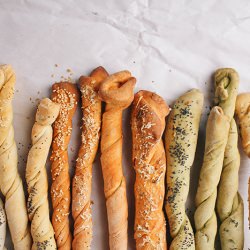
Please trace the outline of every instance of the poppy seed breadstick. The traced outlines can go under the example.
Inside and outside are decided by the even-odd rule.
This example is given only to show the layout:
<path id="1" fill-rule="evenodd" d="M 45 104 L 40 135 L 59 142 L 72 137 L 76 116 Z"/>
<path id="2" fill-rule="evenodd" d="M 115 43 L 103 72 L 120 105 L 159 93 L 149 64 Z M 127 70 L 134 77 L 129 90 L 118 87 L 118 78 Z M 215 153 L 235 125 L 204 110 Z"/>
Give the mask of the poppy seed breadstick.
<path id="1" fill-rule="evenodd" d="M 18 164 L 18 160 L 17 149 L 14 137 L 13 118 L 13 112 L 12 101 L 14 93 L 15 77 L 15 73 L 10 65 L 1 65 L 0 68 L 0 186 L 2 194 L 5 196 L 5 208 L 7 220 L 12 240 L 15 250 L 30 250 L 32 242 L 28 222 L 28 218 L 22 180 L 19 175 L 17 166 Z"/>
<path id="2" fill-rule="evenodd" d="M 52 143 L 51 166 L 52 181 L 51 190 L 52 204 L 53 208 L 52 223 L 54 230 L 58 250 L 66 250 L 71 249 L 71 235 L 69 223 L 69 218 L 71 198 L 70 193 L 70 178 L 69 173 L 68 152 L 67 152 L 72 130 L 72 119 L 77 107 L 79 96 L 78 90 L 75 84 L 64 82 L 52 84 L 52 101 L 60 104 L 60 110 L 59 115 L 53 125 L 53 139 Z"/>
<path id="3" fill-rule="evenodd" d="M 28 188 L 28 199 L 27 206 L 28 214 L 31 224 L 31 233 L 33 240 L 32 250 L 47 249 L 56 250 L 56 243 L 54 237 L 54 231 L 50 221 L 48 197 L 48 182 L 46 168 L 45 166 L 52 140 L 52 124 L 58 116 L 60 107 L 57 103 L 53 103 L 50 99 L 46 98 L 41 100 L 37 110 L 35 123 L 32 129 L 31 140 L 32 138 L 32 146 L 29 152 L 26 169 L 26 180 Z"/>
<path id="4" fill-rule="evenodd" d="M 79 86 L 82 97 L 82 110 L 83 114 L 82 123 L 82 142 L 76 162 L 75 173 L 72 185 L 72 213 L 74 220 L 74 237 L 72 245 L 73 250 L 91 249 L 90 248 L 92 237 L 92 225 L 91 202 L 92 169 L 92 166 L 98 147 L 100 135 L 101 121 L 101 101 L 99 98 L 98 93 L 101 82 L 109 75 L 104 68 L 99 67 L 92 71 L 89 77 L 82 76 L 79 81 Z"/>
<path id="5" fill-rule="evenodd" d="M 132 109 L 131 122 L 133 145 L 133 157 L 132 161 L 136 172 L 136 179 L 134 188 L 135 198 L 135 212 L 134 237 L 136 241 L 136 249 L 167 249 L 166 232 L 166 223 L 163 210 L 165 189 L 165 181 L 166 163 L 165 152 L 162 139 L 162 135 L 165 128 L 165 117 L 169 114 L 169 109 L 165 102 L 160 96 L 148 91 L 139 91 L 135 96 Z"/>
<path id="6" fill-rule="evenodd" d="M 165 207 L 169 223 L 170 234 L 173 239 L 170 246 L 170 249 L 195 249 L 194 235 L 192 227 L 185 211 L 185 205 L 189 191 L 190 177 L 190 170 L 194 160 L 198 136 L 199 127 L 204 98 L 202 93 L 198 89 L 194 89 L 187 92 L 177 99 L 170 113 L 166 127 L 165 138 L 165 143 L 167 163 L 167 186 L 166 203 Z"/>
<path id="7" fill-rule="evenodd" d="M 100 87 L 99 94 L 102 100 L 106 102 L 106 107 L 103 115 L 101 135 L 101 161 L 104 184 L 104 190 L 106 202 L 109 232 L 109 245 L 111 250 L 127 250 L 127 244 L 128 238 L 127 234 L 128 222 L 128 209 L 126 191 L 126 183 L 122 168 L 122 112 L 132 103 L 134 96 L 133 91 L 136 79 L 132 77 L 130 71 L 121 71 L 110 76 L 105 80 L 102 83 Z"/>

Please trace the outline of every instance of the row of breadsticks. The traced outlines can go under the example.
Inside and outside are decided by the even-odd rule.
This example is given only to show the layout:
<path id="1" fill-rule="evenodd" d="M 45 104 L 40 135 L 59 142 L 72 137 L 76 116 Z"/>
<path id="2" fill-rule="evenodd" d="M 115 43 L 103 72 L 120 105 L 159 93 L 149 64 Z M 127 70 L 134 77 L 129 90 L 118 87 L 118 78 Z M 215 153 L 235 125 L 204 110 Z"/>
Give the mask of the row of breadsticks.
<path id="1" fill-rule="evenodd" d="M 26 203 L 22 181 L 17 170 L 17 149 L 14 138 L 12 100 L 14 92 L 15 75 L 10 65 L 1 65 L 0 70 L 0 183 L 1 191 L 5 198 L 5 212 L 0 201 L 0 249 L 3 249 L 6 231 L 6 216 L 15 249 L 90 249 L 92 237 L 91 193 L 92 177 L 92 166 L 101 138 L 101 160 L 109 230 L 109 245 L 112 250 L 127 250 L 128 209 L 126 193 L 126 182 L 122 168 L 122 113 L 133 101 L 131 117 L 133 164 L 136 174 L 134 189 L 135 199 L 135 212 L 134 237 L 136 241 L 136 249 L 167 249 L 166 219 L 171 236 L 170 249 L 214 249 L 218 219 L 221 249 L 243 249 L 244 240 L 243 221 L 243 202 L 238 190 L 238 172 L 240 164 L 240 155 L 237 147 L 238 135 L 234 117 L 235 105 L 244 149 L 250 158 L 250 94 L 242 94 L 237 97 L 239 80 L 238 75 L 233 69 L 219 69 L 215 74 L 215 104 L 207 120 L 205 150 L 195 202 L 196 209 L 194 217 L 195 234 L 185 211 L 185 205 L 189 191 L 190 169 L 194 161 L 203 103 L 203 94 L 197 89 L 189 91 L 178 98 L 171 110 L 160 96 L 148 91 L 133 92 L 136 80 L 128 70 L 109 75 L 103 67 L 96 68 L 88 77 L 82 76 L 79 80 L 78 86 L 81 92 L 82 122 L 81 144 L 75 166 L 75 173 L 71 185 L 67 152 L 72 130 L 72 119 L 80 98 L 77 85 L 66 82 L 55 83 L 52 87 L 52 99 L 42 99 L 38 107 L 31 135 L 32 145 L 27 158 L 26 179 L 28 190 L 28 198 Z M 48 197 L 48 182 L 45 165 L 52 143 L 51 164 L 52 185 L 50 190 L 53 209 L 53 213 L 50 221 Z M 72 237 L 69 222 L 70 212 L 74 220 L 74 231 Z M 165 146 L 162 138 L 165 128 L 165 118 L 169 113 L 165 135 Z M 102 115 L 101 104 L 102 100 L 107 104 Z M 164 207 L 167 215 L 165 220 Z"/>

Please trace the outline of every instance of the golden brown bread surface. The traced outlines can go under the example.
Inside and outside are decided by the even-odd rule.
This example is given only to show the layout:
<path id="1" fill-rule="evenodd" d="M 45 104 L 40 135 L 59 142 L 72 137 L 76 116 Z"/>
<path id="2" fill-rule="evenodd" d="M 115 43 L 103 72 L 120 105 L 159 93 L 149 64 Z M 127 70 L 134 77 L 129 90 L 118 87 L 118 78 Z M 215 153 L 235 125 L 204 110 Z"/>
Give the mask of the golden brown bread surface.
<path id="1" fill-rule="evenodd" d="M 136 79 L 131 77 L 131 73 L 127 71 L 121 71 L 110 76 L 101 84 L 99 92 L 101 99 L 107 103 L 104 114 L 103 115 L 101 135 L 101 160 L 104 183 L 104 188 L 108 218 L 109 234 L 109 244 L 111 250 L 127 250 L 127 230 L 128 224 L 127 220 L 128 214 L 128 209 L 126 193 L 126 184 L 122 168 L 122 113 L 124 109 L 130 105 L 134 97 L 133 91 Z"/>
<path id="2" fill-rule="evenodd" d="M 82 110 L 83 114 L 82 123 L 82 142 L 76 162 L 75 173 L 72 185 L 72 213 L 74 220 L 74 237 L 72 246 L 73 250 L 90 249 L 92 237 L 92 230 L 91 197 L 92 173 L 92 166 L 98 147 L 100 135 L 101 121 L 101 101 L 98 96 L 99 87 L 101 83 L 108 75 L 104 68 L 98 67 L 91 73 L 89 77 L 82 76 L 79 81 L 79 86 L 82 97 Z"/>
<path id="3" fill-rule="evenodd" d="M 0 68 L 0 186 L 2 194 L 5 196 L 5 207 L 8 224 L 10 231 L 13 244 L 16 250 L 30 250 L 32 242 L 29 230 L 28 219 L 25 197 L 23 188 L 23 184 L 18 172 L 18 160 L 17 149 L 14 137 L 13 118 L 13 113 L 12 100 L 14 95 L 15 77 L 15 73 L 10 65 L 1 65 Z"/>
<path id="4" fill-rule="evenodd" d="M 132 109 L 131 120 L 133 147 L 133 165 L 136 172 L 136 179 L 134 188 L 135 198 L 135 214 L 134 235 L 136 242 L 136 249 L 167 249 L 166 234 L 166 224 L 163 211 L 163 206 L 165 190 L 165 177 L 166 165 L 165 152 L 162 139 L 162 135 L 165 127 L 165 117 L 169 112 L 169 108 L 161 97 L 149 91 L 139 91 L 135 96 Z"/>
<path id="5" fill-rule="evenodd" d="M 26 169 L 26 180 L 28 188 L 28 199 L 27 206 L 28 214 L 31 224 L 31 233 L 33 240 L 32 250 L 46 249 L 55 250 L 56 248 L 56 243 L 54 237 L 54 231 L 50 219 L 48 196 L 48 184 L 46 168 L 45 166 L 52 140 L 52 124 L 58 116 L 60 107 L 57 103 L 53 103 L 49 98 L 43 98 L 38 106 L 35 123 L 32 129 L 31 140 L 32 138 L 32 146 L 29 152 Z"/>
<path id="6" fill-rule="evenodd" d="M 55 233 L 55 236 L 58 249 L 64 250 L 71 249 L 71 236 L 69 224 L 70 202 L 71 202 L 70 191 L 70 180 L 69 171 L 68 154 L 67 150 L 72 130 L 72 119 L 77 107 L 79 96 L 78 90 L 75 84 L 64 82 L 52 84 L 52 100 L 55 102 L 60 104 L 60 112 L 53 126 L 53 135 L 52 148 L 51 161 L 52 163 L 51 168 L 52 180 L 51 193 L 53 209 L 52 222 Z"/>

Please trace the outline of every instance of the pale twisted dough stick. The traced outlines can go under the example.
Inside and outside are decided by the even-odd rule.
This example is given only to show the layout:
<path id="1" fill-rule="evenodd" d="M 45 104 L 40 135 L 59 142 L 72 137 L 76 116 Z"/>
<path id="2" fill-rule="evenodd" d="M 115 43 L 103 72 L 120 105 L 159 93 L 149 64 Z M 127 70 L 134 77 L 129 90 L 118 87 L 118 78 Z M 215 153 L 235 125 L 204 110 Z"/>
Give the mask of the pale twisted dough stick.
<path id="1" fill-rule="evenodd" d="M 45 166 L 49 151 L 52 139 L 52 124 L 58 116 L 60 107 L 58 104 L 54 103 L 49 99 L 45 97 L 40 103 L 37 110 L 35 123 L 32 129 L 31 140 L 32 138 L 32 146 L 29 152 L 27 161 L 26 172 L 26 180 L 28 188 L 28 200 L 27 205 L 29 218 L 31 222 L 31 233 L 33 240 L 33 244 L 32 249 L 49 249 L 53 250 L 56 249 L 56 243 L 54 237 L 54 231 L 50 221 L 48 197 L 48 185 L 47 174 Z"/>
<path id="2" fill-rule="evenodd" d="M 4 247 L 6 235 L 6 217 L 4 209 L 4 205 L 1 199 L 0 200 L 0 249 L 2 250 L 7 248 Z"/>
<path id="3" fill-rule="evenodd" d="M 53 126 L 53 130 L 52 153 L 51 157 L 52 165 L 51 167 L 52 179 L 51 193 L 53 209 L 52 222 L 55 233 L 55 236 L 58 249 L 64 250 L 71 249 L 71 236 L 69 223 L 70 203 L 70 180 L 69 171 L 68 154 L 67 150 L 72 130 L 72 119 L 76 109 L 79 97 L 79 93 L 75 84 L 65 82 L 52 84 L 52 100 L 55 102 L 60 104 L 60 112 Z"/>
<path id="4" fill-rule="evenodd" d="M 215 211 L 215 205 L 217 194 L 217 186 L 218 186 L 222 169 L 226 144 L 227 142 L 230 124 L 226 115 L 225 116 L 221 107 L 215 106 L 211 111 L 207 121 L 205 150 L 203 163 L 200 174 L 198 188 L 196 196 L 196 210 L 194 215 L 196 232 L 195 235 L 196 250 L 210 250 L 214 249 L 215 236 L 217 232 L 217 221 Z"/>
<path id="5" fill-rule="evenodd" d="M 90 249 L 92 237 L 92 225 L 91 202 L 90 198 L 91 194 L 92 174 L 92 165 L 98 148 L 101 124 L 101 101 L 98 96 L 98 91 L 101 83 L 108 75 L 104 68 L 98 66 L 90 75 L 90 77 L 86 77 L 82 76 L 79 81 L 79 85 L 82 96 L 82 110 L 83 114 L 82 135 L 82 144 L 79 151 L 72 186 L 72 213 L 74 220 L 74 237 L 72 245 L 74 250 Z"/>
<path id="6" fill-rule="evenodd" d="M 222 173 L 218 191 L 217 206 L 217 210 L 221 223 L 219 233 L 220 231 L 220 240 L 222 249 L 243 249 L 244 241 L 244 220 L 243 216 L 244 210 L 243 200 L 238 192 L 238 173 L 240 165 L 240 156 L 237 145 L 238 145 L 238 136 L 237 127 L 234 119 L 232 119 L 230 129 L 228 140 L 224 156 L 224 160 Z"/>
<path id="7" fill-rule="evenodd" d="M 176 101 L 168 119 L 165 136 L 167 165 L 167 182 L 166 211 L 168 218 L 171 236 L 173 239 L 169 249 L 195 249 L 194 235 L 193 230 L 188 217 L 185 212 L 185 205 L 189 191 L 190 173 L 190 169 L 194 160 L 198 136 L 199 127 L 204 98 L 202 93 L 198 89 L 194 89 L 184 94 L 180 97 Z"/>
<path id="8" fill-rule="evenodd" d="M 130 72 L 126 71 L 122 71 L 108 77 L 100 86 L 99 94 L 103 101 L 107 103 L 103 117 L 101 143 L 101 160 L 104 183 L 104 189 L 106 200 L 109 230 L 109 244 L 111 250 L 127 250 L 127 228 L 128 224 L 127 220 L 128 214 L 128 209 L 126 193 L 126 184 L 122 168 L 122 111 L 130 105 L 134 97 L 133 91 L 136 79 L 131 76 Z"/>
<path id="9" fill-rule="evenodd" d="M 238 150 L 238 134 L 236 124 L 233 118 L 236 104 L 236 100 L 238 91 L 239 79 L 238 73 L 234 69 L 226 68 L 216 70 L 215 75 L 215 103 L 220 106 L 228 117 L 230 122 L 230 131 L 228 138 L 227 145 L 224 154 L 224 159 L 220 183 L 218 190 L 217 204 L 217 210 L 221 223 L 219 231 L 220 233 L 220 240 L 222 249 L 242 249 L 244 244 L 243 219 L 243 202 L 238 192 L 238 174 L 240 163 L 240 156 Z"/>
<path id="10" fill-rule="evenodd" d="M 135 198 L 135 231 L 134 235 L 136 242 L 136 249 L 167 249 L 166 232 L 166 223 L 163 210 L 165 189 L 165 181 L 166 163 L 165 152 L 162 139 L 162 135 L 165 128 L 165 116 L 169 113 L 169 109 L 165 102 L 160 96 L 148 91 L 139 91 L 135 96 L 131 117 L 132 134 L 133 142 L 133 163 L 136 174 L 136 179 L 134 188 Z"/>
<path id="11" fill-rule="evenodd" d="M 14 95 L 15 75 L 13 70 L 10 65 L 2 65 L 0 68 L 0 183 L 2 192 L 5 197 L 5 208 L 9 227 L 15 250 L 27 250 L 31 248 L 31 238 L 29 230 L 27 213 L 22 181 L 19 175 L 17 165 L 17 150 L 14 138 L 14 129 L 12 124 L 13 118 L 12 100 Z"/>
<path id="12" fill-rule="evenodd" d="M 250 93 L 243 93 L 239 95 L 238 95 L 236 103 L 236 114 L 238 119 L 237 120 L 239 124 L 239 126 L 241 138 L 243 148 L 248 157 L 250 158 Z"/>

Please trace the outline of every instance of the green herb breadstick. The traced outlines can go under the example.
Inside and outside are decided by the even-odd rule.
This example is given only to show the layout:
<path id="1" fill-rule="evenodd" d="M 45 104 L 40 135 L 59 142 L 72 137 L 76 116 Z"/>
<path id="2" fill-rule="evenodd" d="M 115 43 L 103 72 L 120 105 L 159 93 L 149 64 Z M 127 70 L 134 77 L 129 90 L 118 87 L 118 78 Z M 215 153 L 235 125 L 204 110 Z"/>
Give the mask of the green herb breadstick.
<path id="1" fill-rule="evenodd" d="M 195 235 L 195 240 L 196 250 L 214 250 L 214 243 L 217 230 L 217 221 L 215 213 L 215 205 L 217 194 L 217 187 L 219 183 L 224 158 L 224 154 L 227 142 L 230 125 L 228 118 L 220 107 L 215 106 L 211 111 L 207 121 L 205 150 L 203 164 L 201 169 L 196 197 L 196 210 L 194 215 L 196 232 Z"/>
<path id="2" fill-rule="evenodd" d="M 168 121 L 165 135 L 167 166 L 167 185 L 168 183 L 166 202 L 165 207 L 169 222 L 171 237 L 172 235 L 173 240 L 169 249 L 195 249 L 194 236 L 190 222 L 185 212 L 185 205 L 189 191 L 190 173 L 190 169 L 193 163 L 196 149 L 199 126 L 204 96 L 198 89 L 193 89 L 177 99 L 171 112 Z"/>
<path id="3" fill-rule="evenodd" d="M 238 191 L 238 173 L 240 165 L 240 156 L 237 145 L 238 145 L 238 136 L 237 127 L 234 119 L 232 119 L 230 129 L 228 140 L 224 156 L 224 160 L 222 173 L 218 191 L 217 204 L 217 210 L 221 223 L 219 232 L 221 245 L 222 250 L 233 249 L 238 250 L 243 249 L 244 241 L 244 220 L 243 216 L 244 210 L 243 201 Z"/>

